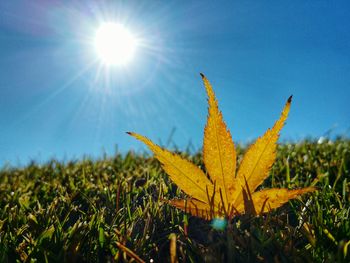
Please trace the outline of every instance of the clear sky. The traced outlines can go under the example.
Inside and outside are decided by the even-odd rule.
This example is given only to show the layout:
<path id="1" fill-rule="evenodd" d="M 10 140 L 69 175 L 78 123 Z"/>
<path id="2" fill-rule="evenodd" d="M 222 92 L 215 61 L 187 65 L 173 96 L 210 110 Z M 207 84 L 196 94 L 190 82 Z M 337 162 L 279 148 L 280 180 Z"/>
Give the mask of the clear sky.
<path id="1" fill-rule="evenodd" d="M 41 162 L 53 157 L 63 160 L 75 159 L 84 156 L 100 157 L 105 152 L 112 155 L 117 147 L 122 152 L 132 149 L 139 151 L 145 149 L 142 144 L 125 134 L 126 131 L 136 131 L 165 146 L 171 133 L 175 130 L 172 140 L 183 151 L 190 141 L 196 150 L 201 147 L 207 111 L 206 97 L 199 73 L 203 72 L 212 83 L 226 122 L 236 142 L 249 142 L 264 132 L 278 117 L 287 98 L 293 93 L 294 99 L 289 119 L 282 133 L 282 140 L 298 140 L 309 136 L 317 138 L 331 132 L 331 136 L 349 136 L 350 120 L 350 1 L 342 1 L 206 1 L 15 1 L 0 1 L 0 167 L 8 161 L 13 165 L 24 164 L 33 159 Z M 94 44 L 94 35 L 102 22 L 112 22 L 122 24 L 137 38 L 138 43 L 133 59 L 122 66 L 106 66 L 99 60 Z"/>

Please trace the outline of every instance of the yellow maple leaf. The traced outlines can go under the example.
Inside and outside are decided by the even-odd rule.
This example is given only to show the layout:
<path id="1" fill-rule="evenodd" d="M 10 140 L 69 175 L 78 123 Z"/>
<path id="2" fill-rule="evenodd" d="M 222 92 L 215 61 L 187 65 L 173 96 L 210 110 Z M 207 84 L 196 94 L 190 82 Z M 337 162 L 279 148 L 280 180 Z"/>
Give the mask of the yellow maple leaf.
<path id="1" fill-rule="evenodd" d="M 206 219 L 225 216 L 230 218 L 235 215 L 247 213 L 256 215 L 270 211 L 281 206 L 289 200 L 297 197 L 302 194 L 314 191 L 314 187 L 291 190 L 283 188 L 272 188 L 254 192 L 260 184 L 268 177 L 270 169 L 275 161 L 276 157 L 276 150 L 279 133 L 287 119 L 290 108 L 292 97 L 288 99 L 279 119 L 272 128 L 267 130 L 265 134 L 257 139 L 255 143 L 251 145 L 245 154 L 239 168 L 236 173 L 236 151 L 230 133 L 225 124 L 211 85 L 205 76 L 201 74 L 208 97 L 208 117 L 204 132 L 203 153 L 204 164 L 210 178 L 198 167 L 180 156 L 160 147 L 144 136 L 131 132 L 127 132 L 147 145 L 161 163 L 163 168 L 170 178 L 190 198 L 169 200 L 169 204 L 193 215 Z"/>

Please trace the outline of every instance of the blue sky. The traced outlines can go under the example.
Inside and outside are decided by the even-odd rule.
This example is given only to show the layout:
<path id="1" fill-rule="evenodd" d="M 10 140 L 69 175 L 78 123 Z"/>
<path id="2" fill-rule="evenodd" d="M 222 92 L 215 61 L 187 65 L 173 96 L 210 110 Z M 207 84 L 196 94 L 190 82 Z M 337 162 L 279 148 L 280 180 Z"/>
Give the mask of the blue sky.
<path id="1" fill-rule="evenodd" d="M 85 155 L 98 158 L 105 152 L 112 155 L 117 148 L 122 152 L 129 150 L 144 151 L 143 145 L 125 134 L 126 131 L 136 131 L 164 145 L 175 127 L 172 141 L 182 150 L 191 142 L 196 150 L 201 147 L 207 111 L 206 98 L 199 72 L 203 72 L 213 84 L 225 120 L 236 142 L 250 142 L 274 123 L 289 95 L 295 95 L 288 123 L 282 131 L 282 140 L 298 140 L 309 136 L 317 138 L 331 131 L 331 135 L 349 136 L 350 122 L 350 32 L 349 27 L 350 1 L 304 1 L 118 1 L 1 1 L 0 7 L 0 166 L 8 162 L 13 165 L 24 164 L 31 160 L 42 162 L 54 157 L 63 160 L 80 158 Z M 102 21 L 122 23 L 141 41 L 132 61 L 122 67 L 103 67 L 98 59 L 92 43 L 97 28 Z"/>

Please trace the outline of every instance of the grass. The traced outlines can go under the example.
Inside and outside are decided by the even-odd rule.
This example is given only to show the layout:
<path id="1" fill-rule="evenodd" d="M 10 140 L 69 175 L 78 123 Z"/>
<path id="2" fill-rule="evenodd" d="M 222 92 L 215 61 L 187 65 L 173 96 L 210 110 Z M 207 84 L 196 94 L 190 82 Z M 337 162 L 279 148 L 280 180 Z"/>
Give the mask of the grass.
<path id="1" fill-rule="evenodd" d="M 94 161 L 88 159 L 63 163 L 53 160 L 43 165 L 33 163 L 23 168 L 4 167 L 0 172 L 0 262 L 130 262 L 171 262 L 199 262 L 350 262 L 350 140 L 340 139 L 333 142 L 327 141 L 320 144 L 313 141 L 306 141 L 294 144 L 283 144 L 279 146 L 277 161 L 273 167 L 270 177 L 264 183 L 262 187 L 284 187 L 295 188 L 314 185 L 318 188 L 317 192 L 303 196 L 268 214 L 258 217 L 241 216 L 228 223 L 226 227 L 220 229 L 210 222 L 189 216 L 161 201 L 184 195 L 170 181 L 154 158 L 137 155 L 131 152 L 124 156 L 118 154 L 111 158 Z M 202 165 L 200 154 L 191 155 L 183 154 L 196 164 Z M 239 149 L 240 155 L 244 151 Z"/>

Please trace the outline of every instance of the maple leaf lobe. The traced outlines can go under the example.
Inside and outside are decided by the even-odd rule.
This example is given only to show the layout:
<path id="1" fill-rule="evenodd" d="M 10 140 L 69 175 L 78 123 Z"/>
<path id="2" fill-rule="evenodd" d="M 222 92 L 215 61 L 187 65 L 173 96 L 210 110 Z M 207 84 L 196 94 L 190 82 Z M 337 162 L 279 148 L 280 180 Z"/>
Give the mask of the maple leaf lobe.
<path id="1" fill-rule="evenodd" d="M 219 109 L 217 100 L 215 94 L 209 81 L 203 74 L 201 74 L 208 98 L 208 114 L 207 121 L 204 132 L 203 151 L 203 161 L 211 179 L 214 183 L 223 200 L 221 200 L 227 208 L 232 195 L 233 179 L 235 175 L 236 165 L 236 153 L 234 144 L 232 140 L 231 134 L 226 125 L 223 119 L 222 113 Z"/>

